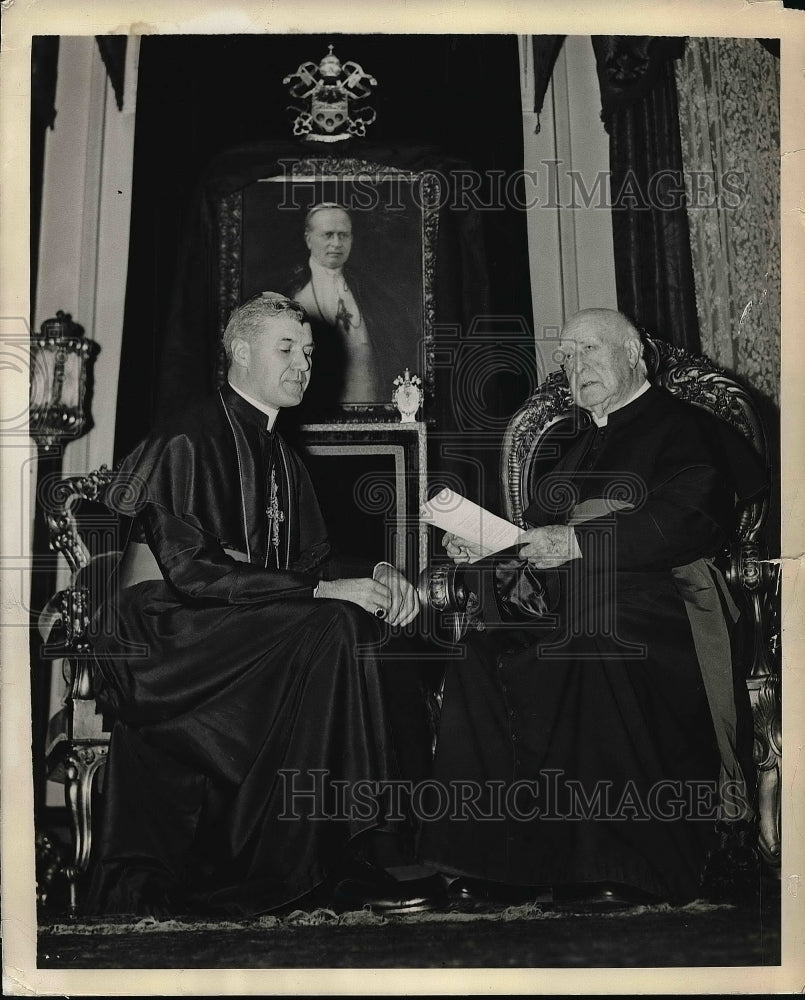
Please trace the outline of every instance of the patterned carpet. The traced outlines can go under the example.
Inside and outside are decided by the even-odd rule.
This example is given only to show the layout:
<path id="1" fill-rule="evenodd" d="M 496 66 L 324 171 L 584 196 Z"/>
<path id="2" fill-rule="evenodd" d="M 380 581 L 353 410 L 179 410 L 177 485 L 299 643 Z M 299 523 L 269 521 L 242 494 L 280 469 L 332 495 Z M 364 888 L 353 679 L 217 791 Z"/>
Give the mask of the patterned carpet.
<path id="1" fill-rule="evenodd" d="M 609 912 L 583 912 L 537 904 L 509 907 L 455 903 L 448 911 L 386 918 L 365 911 L 337 914 L 328 909 L 298 910 L 283 917 L 266 916 L 242 921 L 169 920 L 65 921 L 63 917 L 40 921 L 38 967 L 83 969 L 146 968 L 548 968 L 770 966 L 780 962 L 779 895 L 771 892 L 754 908 L 694 902 L 685 906 L 631 906 Z"/>

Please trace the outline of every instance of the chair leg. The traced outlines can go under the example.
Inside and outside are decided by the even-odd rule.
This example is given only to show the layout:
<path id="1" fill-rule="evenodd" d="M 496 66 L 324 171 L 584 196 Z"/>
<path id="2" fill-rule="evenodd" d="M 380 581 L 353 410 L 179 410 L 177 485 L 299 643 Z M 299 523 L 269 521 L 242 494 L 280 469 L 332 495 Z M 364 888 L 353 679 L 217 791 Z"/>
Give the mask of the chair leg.
<path id="1" fill-rule="evenodd" d="M 73 918 L 77 913 L 77 879 L 87 870 L 91 848 L 92 834 L 91 822 L 92 816 L 92 790 L 95 777 L 99 769 L 107 760 L 108 746 L 72 746 L 67 754 L 65 764 L 65 800 L 70 813 L 74 844 L 74 855 L 73 864 L 67 868 L 70 895 L 69 912 Z"/>
<path id="2" fill-rule="evenodd" d="M 779 873 L 781 862 L 781 716 L 780 679 L 775 676 L 768 676 L 759 690 L 752 692 L 755 736 L 754 751 L 758 780 L 759 836 L 759 851 L 767 865 Z"/>

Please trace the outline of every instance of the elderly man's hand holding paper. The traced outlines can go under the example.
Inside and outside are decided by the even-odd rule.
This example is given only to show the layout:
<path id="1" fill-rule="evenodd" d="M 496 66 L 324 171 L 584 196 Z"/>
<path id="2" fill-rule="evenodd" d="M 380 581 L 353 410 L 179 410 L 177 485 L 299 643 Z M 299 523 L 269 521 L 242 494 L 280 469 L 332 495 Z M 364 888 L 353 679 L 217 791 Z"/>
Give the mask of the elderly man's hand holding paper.
<path id="1" fill-rule="evenodd" d="M 456 562 L 475 562 L 484 557 L 510 547 L 518 542 L 523 533 L 516 525 L 496 515 L 449 489 L 444 489 L 421 507 L 421 519 L 447 531 L 442 540 L 451 558 Z"/>
<path id="2" fill-rule="evenodd" d="M 552 569 L 581 556 L 573 526 L 553 525 L 523 530 L 446 488 L 422 507 L 422 519 L 445 529 L 442 542 L 448 555 L 456 564 L 473 563 L 484 557 L 517 544 L 523 545 L 518 554 L 537 569 Z"/>

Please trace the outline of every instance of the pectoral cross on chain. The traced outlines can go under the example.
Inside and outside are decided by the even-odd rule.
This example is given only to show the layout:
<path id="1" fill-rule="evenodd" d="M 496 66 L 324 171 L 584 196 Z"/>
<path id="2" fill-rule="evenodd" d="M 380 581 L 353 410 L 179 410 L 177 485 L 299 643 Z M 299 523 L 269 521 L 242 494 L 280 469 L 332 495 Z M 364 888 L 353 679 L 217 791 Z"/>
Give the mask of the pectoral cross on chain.
<path id="1" fill-rule="evenodd" d="M 266 512 L 269 523 L 269 543 L 274 549 L 276 566 L 280 565 L 279 549 L 280 543 L 280 524 L 285 521 L 285 514 L 279 506 L 278 487 L 274 469 L 272 466 L 270 476 L 270 499 Z"/>
<path id="2" fill-rule="evenodd" d="M 360 315 L 355 321 L 355 316 L 349 309 L 343 297 L 339 295 L 337 310 L 335 318 L 335 325 L 343 334 L 347 335 L 352 327 L 357 327 L 360 322 Z"/>

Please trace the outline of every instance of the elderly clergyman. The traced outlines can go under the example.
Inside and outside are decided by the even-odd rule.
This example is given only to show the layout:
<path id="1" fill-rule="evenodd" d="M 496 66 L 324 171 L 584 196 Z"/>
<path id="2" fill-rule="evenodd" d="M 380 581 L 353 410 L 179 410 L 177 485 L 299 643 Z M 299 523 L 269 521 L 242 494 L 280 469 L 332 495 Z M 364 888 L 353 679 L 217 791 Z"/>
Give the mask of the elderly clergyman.
<path id="1" fill-rule="evenodd" d="M 638 332 L 622 314 L 595 308 L 572 316 L 561 333 L 563 363 L 580 419 L 569 441 L 554 440 L 559 457 L 550 473 L 533 485 L 520 549 L 491 558 L 500 624 L 470 639 L 465 660 L 448 668 L 434 775 L 452 794 L 452 808 L 425 825 L 421 857 L 446 872 L 466 877 L 454 887 L 464 894 L 546 893 L 545 898 L 607 902 L 691 899 L 697 897 L 718 822 L 750 827 L 754 817 L 750 712 L 743 678 L 733 678 L 729 634 L 736 610 L 711 559 L 723 548 L 733 523 L 736 496 L 749 497 L 765 488 L 765 473 L 751 448 L 726 423 L 648 383 Z M 454 562 L 466 561 L 473 551 L 466 541 L 448 534 L 444 543 Z"/>
<path id="2" fill-rule="evenodd" d="M 97 840 L 89 909 L 94 912 L 171 914 L 201 911 L 245 916 L 305 900 L 318 885 L 328 906 L 336 889 L 345 905 L 373 904 L 386 909 L 427 908 L 441 883 L 412 867 L 411 832 L 382 810 L 382 784 L 399 778 L 396 740 L 411 740 L 389 722 L 397 697 L 390 684 L 406 685 L 406 670 L 398 664 L 384 672 L 378 651 L 382 628 L 404 626 L 419 613 L 415 590 L 394 566 L 348 564 L 332 555 L 315 493 L 303 464 L 274 427 L 281 410 L 301 404 L 313 366 L 313 338 L 299 304 L 266 291 L 235 310 L 223 335 L 229 366 L 228 385 L 140 445 L 121 465 L 117 495 L 126 513 L 136 515 L 114 595 L 96 623 L 96 702 L 113 723 L 101 835 Z M 363 786 L 363 809 L 350 808 L 348 792 Z"/>

